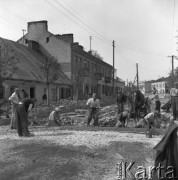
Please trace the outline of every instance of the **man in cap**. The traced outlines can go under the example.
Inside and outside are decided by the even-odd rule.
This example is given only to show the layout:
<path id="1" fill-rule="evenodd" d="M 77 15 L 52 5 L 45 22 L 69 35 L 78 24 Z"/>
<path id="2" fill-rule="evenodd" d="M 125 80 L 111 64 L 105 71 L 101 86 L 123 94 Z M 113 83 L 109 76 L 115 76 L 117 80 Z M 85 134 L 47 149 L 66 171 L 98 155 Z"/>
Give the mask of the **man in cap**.
<path id="1" fill-rule="evenodd" d="M 178 120 L 178 82 L 175 82 L 174 85 L 174 89 L 173 87 L 170 91 L 170 97 L 171 99 L 170 98 L 171 103 L 173 116 L 173 120 L 177 120 L 176 119 Z"/>
<path id="2" fill-rule="evenodd" d="M 92 119 L 93 117 L 94 119 L 94 126 L 98 126 L 98 114 L 100 106 L 99 99 L 96 98 L 96 93 L 93 93 L 92 98 L 91 98 L 87 101 L 86 105 L 89 106 L 89 112 L 87 126 L 89 126 Z"/>
<path id="3" fill-rule="evenodd" d="M 61 106 L 57 107 L 50 113 L 48 121 L 45 125 L 48 126 L 55 124 L 56 125 L 61 126 L 62 124 L 60 117 L 60 111 L 63 107 L 64 106 Z"/>
<path id="4" fill-rule="evenodd" d="M 19 89 L 17 87 L 16 89 L 15 87 L 14 92 L 9 98 L 10 103 L 11 101 L 12 109 L 12 114 L 11 118 L 10 127 L 12 129 L 14 129 L 16 125 L 14 117 L 15 115 L 14 116 L 15 109 L 19 103 L 21 98 L 19 93 Z"/>

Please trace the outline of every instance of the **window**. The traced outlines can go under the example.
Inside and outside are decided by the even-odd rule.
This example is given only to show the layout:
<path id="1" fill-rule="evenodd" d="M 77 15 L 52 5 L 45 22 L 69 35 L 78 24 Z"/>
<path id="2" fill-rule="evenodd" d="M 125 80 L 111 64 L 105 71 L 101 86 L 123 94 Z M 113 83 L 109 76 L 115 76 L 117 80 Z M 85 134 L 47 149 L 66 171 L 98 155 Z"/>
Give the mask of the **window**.
<path id="1" fill-rule="evenodd" d="M 49 37 L 46 38 L 46 43 L 50 42 L 49 41 Z"/>
<path id="2" fill-rule="evenodd" d="M 30 87 L 30 98 L 35 98 L 36 97 L 35 94 L 35 87 Z"/>
<path id="3" fill-rule="evenodd" d="M 57 101 L 57 90 L 58 89 L 54 88 L 52 90 L 52 101 Z"/>
<path id="4" fill-rule="evenodd" d="M 83 59 L 79 58 L 79 66 L 83 67 L 82 66 L 82 60 Z"/>
<path id="5" fill-rule="evenodd" d="M 76 55 L 74 59 L 75 62 L 74 62 L 77 68 L 78 64 L 78 57 Z"/>
<path id="6" fill-rule="evenodd" d="M 92 62 L 92 73 L 94 69 L 94 64 Z"/>
<path id="7" fill-rule="evenodd" d="M 66 98 L 69 98 L 71 95 L 70 88 L 66 88 Z"/>
<path id="8" fill-rule="evenodd" d="M 0 99 L 3 99 L 4 97 L 4 88 L 2 84 L 0 87 Z"/>
<path id="9" fill-rule="evenodd" d="M 84 67 L 87 68 L 87 62 L 88 61 L 84 60 Z"/>
<path id="10" fill-rule="evenodd" d="M 99 73 L 101 73 L 101 66 L 99 64 Z"/>
<path id="11" fill-rule="evenodd" d="M 106 93 L 105 92 L 105 87 L 106 86 L 102 85 L 102 94 Z"/>
<path id="12" fill-rule="evenodd" d="M 25 39 L 25 44 L 28 44 L 28 39 Z"/>
<path id="13" fill-rule="evenodd" d="M 90 62 L 88 62 L 88 69 L 90 73 Z"/>
<path id="14" fill-rule="evenodd" d="M 98 72 L 98 67 L 96 63 L 95 68 L 95 72 Z"/>
<path id="15" fill-rule="evenodd" d="M 35 87 L 30 87 L 30 98 L 35 98 L 36 97 L 35 94 Z"/>

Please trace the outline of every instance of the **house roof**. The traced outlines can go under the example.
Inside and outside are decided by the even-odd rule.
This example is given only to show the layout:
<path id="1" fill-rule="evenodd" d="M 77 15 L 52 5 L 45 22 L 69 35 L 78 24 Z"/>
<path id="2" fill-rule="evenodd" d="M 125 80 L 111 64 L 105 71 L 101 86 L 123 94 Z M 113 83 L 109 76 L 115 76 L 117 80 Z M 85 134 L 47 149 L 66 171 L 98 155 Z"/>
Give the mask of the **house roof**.
<path id="1" fill-rule="evenodd" d="M 15 55 L 18 60 L 18 61 L 17 65 L 18 69 L 12 76 L 12 79 L 19 79 L 23 80 L 32 81 L 45 82 L 44 77 L 41 71 L 40 66 L 40 62 L 42 62 L 44 60 L 42 56 L 38 53 L 37 52 L 18 43 L 13 41 L 1 38 L 0 39 L 0 45 L 2 46 L 6 44 L 9 48 L 14 50 Z M 60 69 L 58 73 L 60 74 L 59 79 L 54 82 L 54 83 L 58 84 L 62 84 L 71 85 L 71 81 L 70 80 Z"/>

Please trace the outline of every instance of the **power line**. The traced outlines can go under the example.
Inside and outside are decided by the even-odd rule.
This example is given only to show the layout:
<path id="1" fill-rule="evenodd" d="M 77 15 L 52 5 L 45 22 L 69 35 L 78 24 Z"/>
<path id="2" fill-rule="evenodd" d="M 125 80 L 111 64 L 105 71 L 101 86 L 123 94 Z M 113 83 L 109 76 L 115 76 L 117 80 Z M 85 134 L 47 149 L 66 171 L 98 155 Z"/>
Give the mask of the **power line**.
<path id="1" fill-rule="evenodd" d="M 71 8 L 72 12 L 75 12 L 75 14 L 78 14 L 81 19 L 88 24 L 90 23 L 82 16 L 80 16 L 82 15 L 77 12 L 79 11 L 75 11 L 77 10 L 73 8 L 69 5 L 71 4 L 67 4 L 66 3 L 67 2 L 64 3 L 64 0 L 63 3 L 65 4 L 67 5 L 65 6 L 67 6 Z M 106 36 L 108 40 L 110 41 L 113 39 L 111 38 L 107 35 L 103 33 L 99 32 L 106 38 Z M 92 26 L 93 26 L 93 25 L 92 24 Z"/>
<path id="2" fill-rule="evenodd" d="M 15 13 L 6 8 L 3 7 L 3 9 L 9 12 L 14 15 L 18 18 L 25 22 L 26 22 L 28 21 Z"/>
<path id="3" fill-rule="evenodd" d="M 73 20 L 70 18 L 72 17 L 70 17 L 61 11 L 57 8 L 55 7 L 57 6 L 55 6 L 48 1 L 46 0 L 44 1 L 51 6 L 57 11 L 61 14 L 68 18 L 69 20 L 73 22 L 74 20 L 75 22 L 75 23 L 81 27 L 81 22 L 79 23 L 76 21 L 77 20 L 73 18 Z M 82 24 L 82 28 L 86 30 L 85 31 L 89 32 L 91 34 L 97 38 L 101 40 L 106 43 L 106 44 L 111 46 L 111 43 L 108 43 L 108 40 L 102 38 L 102 37 L 98 35 L 97 36 L 95 32 L 95 35 L 91 29 L 87 28 Z"/>
<path id="4" fill-rule="evenodd" d="M 60 2 L 56 0 L 53 0 L 54 3 L 55 1 L 58 5 L 62 6 L 62 8 L 68 12 L 70 14 L 78 19 L 78 21 L 79 21 L 83 24 L 88 28 L 92 30 L 94 32 L 100 36 L 104 39 L 110 42 L 111 42 L 111 40 L 107 38 L 106 37 L 106 36 L 99 32 L 95 30 L 95 29 L 88 25 L 88 22 L 87 24 L 85 19 L 84 21 L 83 18 L 82 19 L 80 14 L 79 17 L 75 14 L 77 13 L 73 13 L 73 9 L 72 11 L 65 6 Z"/>
<path id="5" fill-rule="evenodd" d="M 5 18 L 1 16 L 0 17 L 1 18 L 6 21 L 10 23 L 10 25 L 14 24 L 15 26 L 19 28 L 19 24 L 13 22 L 8 20 L 8 19 Z"/>

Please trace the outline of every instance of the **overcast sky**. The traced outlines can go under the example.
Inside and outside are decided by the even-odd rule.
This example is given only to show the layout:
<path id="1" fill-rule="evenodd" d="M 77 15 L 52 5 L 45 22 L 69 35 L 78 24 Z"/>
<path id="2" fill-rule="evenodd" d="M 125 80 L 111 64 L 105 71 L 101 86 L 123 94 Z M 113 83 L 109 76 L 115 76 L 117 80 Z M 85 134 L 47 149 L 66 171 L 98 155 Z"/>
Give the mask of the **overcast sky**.
<path id="1" fill-rule="evenodd" d="M 178 55 L 176 49 L 178 49 L 176 42 L 177 40 L 175 36 L 178 36 L 178 0 L 169 0 L 0 0 L 0 37 L 16 41 L 22 36 L 22 29 L 27 29 L 27 22 L 33 21 L 46 20 L 48 21 L 48 28 L 51 33 L 56 34 L 74 33 L 74 40 L 84 46 L 85 50 L 88 51 L 90 47 L 90 43 L 89 36 L 92 36 L 91 47 L 93 50 L 97 50 L 99 54 L 103 57 L 105 62 L 112 64 L 113 60 L 113 56 L 112 41 L 115 40 L 115 67 L 117 70 L 117 75 L 125 81 L 133 81 L 136 74 L 136 62 L 139 66 L 139 76 L 140 80 L 145 80 L 156 79 L 160 77 L 167 76 L 171 69 L 171 61 L 167 56 L 174 54 L 174 55 Z M 175 60 L 175 67 L 178 67 L 178 60 Z"/>

